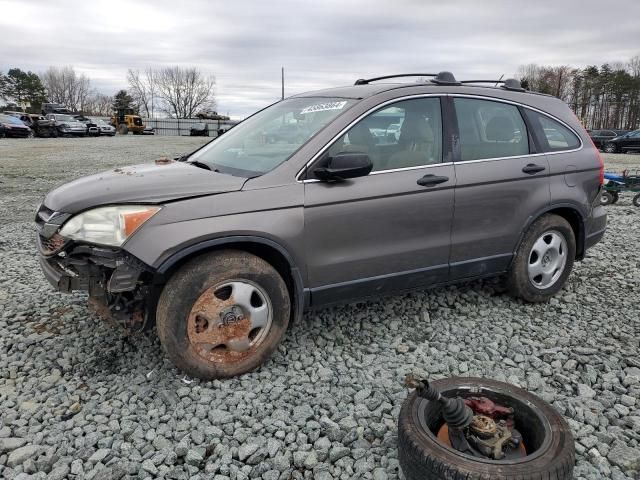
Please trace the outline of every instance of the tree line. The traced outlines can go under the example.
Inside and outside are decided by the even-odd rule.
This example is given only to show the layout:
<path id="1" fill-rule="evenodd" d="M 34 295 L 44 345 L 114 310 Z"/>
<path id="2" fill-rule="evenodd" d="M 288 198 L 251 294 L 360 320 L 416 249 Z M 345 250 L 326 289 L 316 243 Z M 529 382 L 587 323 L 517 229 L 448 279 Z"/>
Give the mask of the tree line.
<path id="1" fill-rule="evenodd" d="M 87 115 L 110 116 L 116 108 L 130 108 L 148 117 L 153 117 L 157 114 L 167 115 L 174 118 L 191 118 L 200 110 L 215 108 L 214 77 L 203 73 L 195 67 L 183 67 L 177 66 L 148 69 L 143 72 L 136 70 L 129 70 L 127 76 L 128 90 L 124 89 L 111 96 L 100 93 L 92 87 L 92 82 L 85 74 L 77 73 L 72 66 L 64 67 L 49 67 L 45 72 L 38 74 L 16 68 L 9 69 L 6 74 L 0 71 L 0 98 L 33 113 L 40 113 L 42 102 L 58 103 L 74 111 L 81 112 Z"/>
<path id="2" fill-rule="evenodd" d="M 517 72 L 523 87 L 533 91 L 549 94 L 558 97 L 567 103 L 587 129 L 619 129 L 632 130 L 640 128 L 640 56 L 635 56 L 627 62 L 606 63 L 599 67 L 594 65 L 580 69 L 566 65 L 553 67 L 533 64 L 521 66 Z"/>

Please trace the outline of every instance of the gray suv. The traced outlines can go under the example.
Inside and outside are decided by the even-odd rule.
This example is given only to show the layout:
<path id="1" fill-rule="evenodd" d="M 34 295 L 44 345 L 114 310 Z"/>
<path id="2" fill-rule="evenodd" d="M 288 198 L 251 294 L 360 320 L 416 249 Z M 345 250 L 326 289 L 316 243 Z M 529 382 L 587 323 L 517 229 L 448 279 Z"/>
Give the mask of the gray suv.
<path id="1" fill-rule="evenodd" d="M 550 96 L 525 92 L 514 79 L 505 81 L 501 87 L 482 86 L 481 81 L 459 82 L 446 71 L 417 83 L 381 83 L 389 77 L 356 81 L 356 85 L 296 95 L 261 110 L 225 134 L 185 157 L 123 168 L 75 180 L 48 193 L 36 216 L 41 267 L 48 280 L 59 291 L 88 290 L 90 306 L 132 331 L 156 324 L 161 342 L 175 365 L 191 375 L 207 379 L 234 376 L 258 367 L 275 351 L 290 322 L 312 307 L 503 274 L 510 293 L 528 302 L 543 302 L 561 289 L 574 265 L 605 233 L 606 215 L 599 203 L 604 164 L 588 135 L 564 102 Z M 268 133 L 285 126 L 301 134 L 273 139 Z"/>

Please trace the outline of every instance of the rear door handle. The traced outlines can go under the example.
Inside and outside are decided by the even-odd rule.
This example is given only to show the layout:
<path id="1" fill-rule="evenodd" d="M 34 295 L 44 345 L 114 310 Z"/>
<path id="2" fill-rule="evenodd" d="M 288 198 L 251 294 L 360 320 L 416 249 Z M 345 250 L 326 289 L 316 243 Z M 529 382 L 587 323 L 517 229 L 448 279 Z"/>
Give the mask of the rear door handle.
<path id="1" fill-rule="evenodd" d="M 526 173 L 531 175 L 545 170 L 546 167 L 540 165 L 534 164 L 529 164 L 522 168 L 522 172 Z"/>
<path id="2" fill-rule="evenodd" d="M 438 184 L 443 183 L 449 180 L 449 177 L 445 176 L 439 176 L 428 174 L 417 180 L 417 184 L 423 186 L 427 187 L 434 186 Z"/>

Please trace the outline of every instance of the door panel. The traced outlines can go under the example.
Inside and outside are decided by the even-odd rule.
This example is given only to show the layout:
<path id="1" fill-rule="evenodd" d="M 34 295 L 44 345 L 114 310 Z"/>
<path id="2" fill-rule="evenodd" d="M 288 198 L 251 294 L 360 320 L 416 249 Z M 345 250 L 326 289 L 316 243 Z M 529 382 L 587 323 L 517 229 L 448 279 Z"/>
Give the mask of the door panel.
<path id="1" fill-rule="evenodd" d="M 456 173 L 457 183 L 455 197 L 455 210 L 452 231 L 451 278 L 461 278 L 481 275 L 506 270 L 522 232 L 522 227 L 532 213 L 547 205 L 550 199 L 548 171 L 548 162 L 544 154 L 533 157 L 511 158 L 456 164 Z M 527 174 L 522 171 L 529 164 L 543 166 L 546 170 L 536 174 Z"/>
<path id="2" fill-rule="evenodd" d="M 331 183 L 308 180 L 305 184 L 305 242 L 308 276 L 312 304 L 317 305 L 359 297 L 408 289 L 447 280 L 455 178 L 455 171 L 452 163 L 443 163 L 443 129 L 439 97 L 429 96 L 386 104 L 357 122 L 343 135 L 328 146 L 316 164 L 309 169 L 309 177 L 313 180 L 313 169 L 328 163 L 330 158 L 343 152 L 356 152 L 365 154 L 372 160 L 373 172 L 367 176 L 345 181 Z"/>
<path id="3" fill-rule="evenodd" d="M 453 98 L 453 105 L 460 138 L 460 161 L 455 164 L 457 182 L 455 192 L 455 208 L 452 229 L 452 245 L 450 261 L 450 274 L 452 279 L 480 276 L 504 271 L 508 266 L 521 235 L 523 227 L 532 214 L 544 208 L 550 202 L 549 179 L 549 164 L 544 154 L 530 155 L 532 138 L 517 106 L 495 101 L 466 98 Z"/>
<path id="4" fill-rule="evenodd" d="M 453 165 L 439 165 L 408 170 L 376 174 L 339 183 L 314 182 L 305 184 L 305 229 L 308 282 L 312 290 L 312 303 L 316 305 L 387 292 L 407 289 L 447 280 L 455 175 Z M 426 174 L 449 177 L 449 181 L 430 187 L 419 186 L 416 182 Z"/>

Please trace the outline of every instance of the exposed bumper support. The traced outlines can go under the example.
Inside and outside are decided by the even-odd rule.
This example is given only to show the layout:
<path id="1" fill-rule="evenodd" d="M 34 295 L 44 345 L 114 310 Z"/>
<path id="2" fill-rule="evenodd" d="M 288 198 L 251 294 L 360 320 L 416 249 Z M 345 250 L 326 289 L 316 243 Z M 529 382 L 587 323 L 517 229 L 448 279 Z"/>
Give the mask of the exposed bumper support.
<path id="1" fill-rule="evenodd" d="M 90 305 L 100 316 L 120 325 L 130 331 L 142 330 L 147 324 L 149 306 L 155 297 L 153 283 L 156 276 L 153 270 L 128 253 L 118 249 L 111 249 L 73 243 L 67 241 L 61 242 L 58 250 L 52 253 L 39 237 L 38 242 L 40 249 L 39 262 L 45 277 L 55 289 L 64 293 L 80 290 L 87 291 L 90 297 Z"/>

